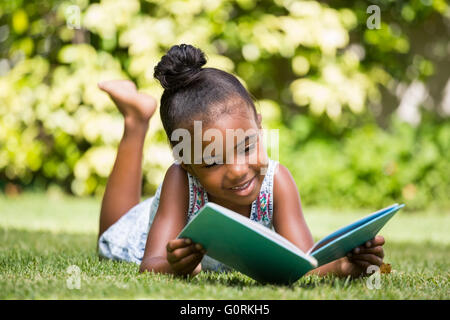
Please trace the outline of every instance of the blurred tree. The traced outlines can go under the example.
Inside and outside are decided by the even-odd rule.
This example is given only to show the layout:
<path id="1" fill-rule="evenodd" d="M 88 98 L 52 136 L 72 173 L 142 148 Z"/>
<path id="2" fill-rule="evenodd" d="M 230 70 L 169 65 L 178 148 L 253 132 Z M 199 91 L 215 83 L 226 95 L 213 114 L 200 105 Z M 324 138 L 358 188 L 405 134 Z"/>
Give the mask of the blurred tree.
<path id="1" fill-rule="evenodd" d="M 447 166 L 440 161 L 448 155 L 444 149 L 447 142 L 427 140 L 429 134 L 447 137 L 448 131 L 441 124 L 448 116 L 439 103 L 448 75 L 448 44 L 449 6 L 444 0 L 372 1 L 381 8 L 381 29 L 367 29 L 367 1 L 349 1 L 239 0 L 99 0 L 36 1 L 11 0 L 0 3 L 0 188 L 10 181 L 26 186 L 45 187 L 54 183 L 78 195 L 102 194 L 123 129 L 122 119 L 108 97 L 97 89 L 97 81 L 116 78 L 128 78 L 136 82 L 140 89 L 159 98 L 163 90 L 153 78 L 153 69 L 163 54 L 174 44 L 189 43 L 202 48 L 208 55 L 208 67 L 216 67 L 236 74 L 257 100 L 257 106 L 264 115 L 264 127 L 281 129 L 280 160 L 288 164 L 301 188 L 302 196 L 309 203 L 321 203 L 332 198 L 329 203 L 342 204 L 341 197 L 348 197 L 353 205 L 379 205 L 391 199 L 399 201 L 417 190 L 427 195 L 415 207 L 425 206 L 433 189 L 448 194 L 448 187 L 435 186 L 442 180 L 427 177 L 448 176 Z M 159 117 L 155 115 L 151 122 L 144 155 L 144 191 L 150 195 L 161 181 L 172 158 Z M 400 135 L 391 121 L 410 85 L 415 93 L 424 81 L 424 93 L 413 102 L 433 110 L 423 127 L 410 127 L 410 135 Z M 400 180 L 401 173 L 386 176 L 386 172 L 397 172 L 404 161 L 411 162 L 421 150 L 408 142 L 411 135 L 437 150 L 426 167 Z M 410 150 L 395 152 L 387 147 L 392 139 L 396 146 L 411 146 Z M 388 190 L 375 196 L 370 186 L 377 181 L 381 183 L 377 188 Z M 368 160 L 388 150 L 393 151 L 370 164 Z M 428 185 L 417 183 L 425 179 L 435 181 Z M 358 153 L 363 143 L 368 153 Z M 324 157 L 324 163 L 315 161 L 311 158 Z M 385 132 L 374 124 L 392 129 Z"/>

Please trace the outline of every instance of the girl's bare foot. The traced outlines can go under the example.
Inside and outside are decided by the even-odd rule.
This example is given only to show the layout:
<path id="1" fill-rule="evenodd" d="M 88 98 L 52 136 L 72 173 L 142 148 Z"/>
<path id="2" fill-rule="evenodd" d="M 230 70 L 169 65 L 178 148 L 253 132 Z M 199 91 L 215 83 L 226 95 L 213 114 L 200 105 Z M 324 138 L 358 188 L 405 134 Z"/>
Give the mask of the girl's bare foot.
<path id="1" fill-rule="evenodd" d="M 111 80 L 98 83 L 99 88 L 109 94 L 111 98 L 115 103 L 120 111 L 123 115 L 126 121 L 138 122 L 147 125 L 150 119 L 156 110 L 157 104 L 156 99 L 149 95 L 138 92 L 134 83 L 128 80 Z"/>

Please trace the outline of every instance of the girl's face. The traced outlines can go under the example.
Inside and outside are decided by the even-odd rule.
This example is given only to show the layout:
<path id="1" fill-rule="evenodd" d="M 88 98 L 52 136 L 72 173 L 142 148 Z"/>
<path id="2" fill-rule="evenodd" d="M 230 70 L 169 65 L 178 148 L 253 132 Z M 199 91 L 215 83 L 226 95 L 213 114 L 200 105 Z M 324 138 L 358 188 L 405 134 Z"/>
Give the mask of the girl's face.
<path id="1" fill-rule="evenodd" d="M 259 114 L 257 120 L 249 110 L 246 114 L 223 115 L 210 125 L 202 128 L 202 138 L 205 131 L 212 128 L 217 130 L 218 135 L 210 139 L 202 139 L 202 164 L 186 164 L 182 163 L 182 167 L 197 178 L 208 194 L 208 199 L 211 201 L 235 211 L 248 214 L 250 205 L 258 196 L 268 163 L 268 157 L 262 142 L 261 118 Z M 215 161 L 213 163 L 205 161 L 208 155 L 205 156 L 205 148 L 217 138 L 223 139 L 223 150 L 213 150 L 210 154 Z M 227 139 L 227 131 L 232 132 L 246 132 L 251 134 L 242 135 Z"/>

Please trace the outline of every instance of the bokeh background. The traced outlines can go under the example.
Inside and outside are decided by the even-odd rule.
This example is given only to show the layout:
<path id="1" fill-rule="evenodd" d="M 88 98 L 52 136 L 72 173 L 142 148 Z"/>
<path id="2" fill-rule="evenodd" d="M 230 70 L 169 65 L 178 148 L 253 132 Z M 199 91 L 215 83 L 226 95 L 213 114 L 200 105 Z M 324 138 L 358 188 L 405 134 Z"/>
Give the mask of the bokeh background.
<path id="1" fill-rule="evenodd" d="M 25 192 L 68 193 L 77 196 L 102 196 L 114 159 L 123 128 L 122 118 L 109 98 L 97 88 L 97 81 L 125 78 L 135 81 L 139 89 L 160 98 L 163 90 L 153 76 L 153 69 L 161 57 L 174 44 L 188 43 L 201 48 L 208 55 L 208 66 L 223 69 L 238 76 L 255 98 L 257 107 L 263 116 L 263 127 L 280 131 L 279 161 L 290 169 L 296 181 L 304 205 L 377 209 L 395 202 L 407 203 L 407 210 L 450 209 L 450 9 L 446 0 L 300 1 L 287 0 L 237 1 L 213 0 L 103 0 L 99 1 L 8 0 L 0 2 L 0 191 L 10 198 Z M 152 195 L 173 160 L 159 117 L 156 113 L 151 121 L 145 148 L 143 166 L 143 197 Z M 380 11 L 378 28 L 368 28 L 368 5 L 377 5 Z"/>

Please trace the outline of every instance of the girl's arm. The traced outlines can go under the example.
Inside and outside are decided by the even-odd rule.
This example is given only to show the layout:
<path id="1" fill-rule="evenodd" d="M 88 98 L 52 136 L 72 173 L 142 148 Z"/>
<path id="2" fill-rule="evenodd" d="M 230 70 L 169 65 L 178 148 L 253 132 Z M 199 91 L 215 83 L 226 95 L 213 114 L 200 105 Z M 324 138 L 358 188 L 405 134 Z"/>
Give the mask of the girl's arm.
<path id="1" fill-rule="evenodd" d="M 298 190 L 294 180 L 288 169 L 279 163 L 278 168 L 274 178 L 274 205 L 273 222 L 275 231 L 290 241 L 303 251 L 307 252 L 314 244 L 313 238 L 302 213 L 301 204 Z M 359 276 L 365 271 L 370 264 L 381 265 L 384 255 L 382 246 L 385 240 L 380 236 L 377 237 L 365 245 L 354 249 L 352 258 L 344 257 L 310 271 L 308 274 L 324 275 L 331 273 L 341 276 Z"/>
<path id="2" fill-rule="evenodd" d="M 279 162 L 274 178 L 273 195 L 273 224 L 276 231 L 278 233 L 290 241 L 302 250 L 302 251 L 307 252 L 314 244 L 313 238 L 304 218 L 302 211 L 300 197 L 295 181 L 287 168 L 280 163 Z"/>
<path id="3" fill-rule="evenodd" d="M 163 182 L 158 209 L 148 235 L 146 246 L 140 268 L 140 272 L 151 271 L 181 275 L 196 275 L 201 269 L 201 260 L 205 253 L 202 247 L 198 244 L 194 244 L 188 239 L 176 239 L 177 236 L 185 226 L 187 221 L 186 213 L 189 205 L 189 187 L 186 173 L 179 164 L 174 164 L 168 169 Z"/>

